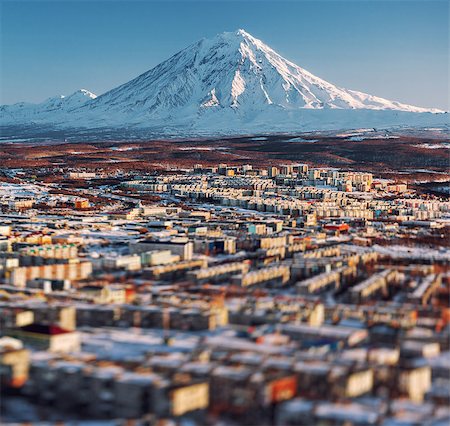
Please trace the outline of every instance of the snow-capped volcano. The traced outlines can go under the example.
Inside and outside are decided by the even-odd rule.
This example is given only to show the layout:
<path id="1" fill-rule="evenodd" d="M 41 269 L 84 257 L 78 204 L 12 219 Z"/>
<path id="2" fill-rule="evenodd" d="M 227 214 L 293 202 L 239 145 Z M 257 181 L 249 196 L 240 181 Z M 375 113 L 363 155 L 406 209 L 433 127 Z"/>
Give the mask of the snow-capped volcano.
<path id="1" fill-rule="evenodd" d="M 1 108 L 2 121 L 50 123 L 65 127 L 124 127 L 153 128 L 199 132 L 216 131 L 226 133 L 236 133 L 260 131 L 312 130 L 316 127 L 342 128 L 348 127 L 347 122 L 368 126 L 407 124 L 416 113 L 438 113 L 442 111 L 407 105 L 351 90 L 340 88 L 323 80 L 284 58 L 268 46 L 243 30 L 219 34 L 214 38 L 200 40 L 138 77 L 98 97 L 87 91 L 80 91 L 67 97 L 52 98 L 39 105 L 19 104 Z M 420 122 L 437 114 L 421 114 Z"/>
<path id="2" fill-rule="evenodd" d="M 243 30 L 237 32 L 223 33 L 211 39 L 204 39 L 190 46 L 154 68 L 125 84 L 102 95 L 92 104 L 92 108 L 104 107 L 119 111 L 135 111 L 149 116 L 161 114 L 165 115 L 172 110 L 181 107 L 191 107 L 198 112 L 206 108 L 228 107 L 245 110 L 251 109 L 257 111 L 268 105 L 276 106 L 286 109 L 308 108 L 313 109 L 333 108 L 346 109 L 386 109 L 416 112 L 430 112 L 430 110 L 398 103 L 357 92 L 340 88 L 317 77 L 282 57 L 269 47 Z"/>

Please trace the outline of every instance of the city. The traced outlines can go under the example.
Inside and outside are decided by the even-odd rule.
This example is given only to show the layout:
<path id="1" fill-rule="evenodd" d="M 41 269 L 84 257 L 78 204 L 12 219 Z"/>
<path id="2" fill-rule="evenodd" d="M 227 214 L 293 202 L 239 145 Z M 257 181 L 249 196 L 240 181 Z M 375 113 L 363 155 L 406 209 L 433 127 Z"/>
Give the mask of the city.
<path id="1" fill-rule="evenodd" d="M 2 417 L 5 422 L 134 420 L 141 424 L 186 424 L 365 425 L 446 425 L 450 417 L 449 297 L 450 287 L 450 202 L 443 196 L 418 193 L 401 180 L 381 178 L 375 173 L 278 161 L 264 167 L 256 164 L 194 164 L 190 167 L 147 170 L 71 167 L 9 168 L 2 171 L 0 186 L 0 308 L 1 312 L 0 367 L 2 383 Z"/>
<path id="2" fill-rule="evenodd" d="M 440 0 L 365 1 L 267 0 L 122 0 L 6 1 L 0 7 L 0 425 L 14 426 L 450 426 L 450 205 L 449 2 Z"/>

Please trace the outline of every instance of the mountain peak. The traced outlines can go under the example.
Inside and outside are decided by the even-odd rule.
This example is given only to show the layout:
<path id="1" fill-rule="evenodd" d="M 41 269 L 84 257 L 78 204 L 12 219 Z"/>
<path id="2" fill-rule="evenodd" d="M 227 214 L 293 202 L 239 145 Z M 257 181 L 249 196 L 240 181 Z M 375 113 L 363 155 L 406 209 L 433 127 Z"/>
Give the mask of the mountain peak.
<path id="1" fill-rule="evenodd" d="M 259 40 L 257 39 L 245 30 L 243 29 L 239 29 L 234 33 L 238 36 L 245 39 L 252 41 Z"/>
<path id="2" fill-rule="evenodd" d="M 212 46 L 218 42 L 223 42 L 228 43 L 234 47 L 238 48 L 242 42 L 251 45 L 258 47 L 264 46 L 266 48 L 270 48 L 260 40 L 255 37 L 243 29 L 239 29 L 233 32 L 224 32 L 220 33 L 213 37 L 208 39 L 204 39 L 204 41 L 208 46 Z"/>
<path id="3" fill-rule="evenodd" d="M 270 49 L 271 48 L 259 39 L 255 37 L 251 34 L 243 29 L 240 29 L 236 31 L 236 35 L 242 39 L 259 47 L 266 47 L 264 48 Z"/>
<path id="4" fill-rule="evenodd" d="M 225 31 L 221 33 L 218 33 L 209 40 L 220 37 L 231 38 L 255 38 L 249 33 L 243 29 L 238 29 L 234 31 Z"/>
<path id="5" fill-rule="evenodd" d="M 98 96 L 88 90 L 83 88 L 78 90 L 77 90 L 70 95 L 64 97 L 67 99 L 71 99 L 78 98 L 87 100 L 84 98 L 90 99 L 94 99 Z"/>
<path id="6" fill-rule="evenodd" d="M 238 29 L 236 32 L 237 35 L 247 36 L 251 36 L 248 32 L 243 29 Z"/>

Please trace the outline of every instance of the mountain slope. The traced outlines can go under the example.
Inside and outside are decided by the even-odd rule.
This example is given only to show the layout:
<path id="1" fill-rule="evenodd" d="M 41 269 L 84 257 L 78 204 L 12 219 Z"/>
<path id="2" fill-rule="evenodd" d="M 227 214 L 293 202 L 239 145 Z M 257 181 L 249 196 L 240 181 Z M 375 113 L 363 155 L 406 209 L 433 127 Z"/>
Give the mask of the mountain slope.
<path id="1" fill-rule="evenodd" d="M 441 113 L 436 119 L 438 111 L 403 104 L 355 91 L 340 88 L 317 77 L 282 57 L 269 47 L 243 30 L 232 33 L 222 33 L 211 39 L 204 39 L 187 47 L 159 65 L 134 79 L 98 97 L 87 95 L 87 101 L 78 102 L 68 102 L 74 95 L 58 100 L 52 99 L 35 106 L 24 104 L 1 108 L 2 121 L 51 123 L 64 127 L 120 127 L 127 126 L 173 132 L 206 133 L 210 132 L 235 133 L 267 131 L 313 130 L 318 126 L 322 128 L 344 128 L 347 122 L 367 126 L 392 125 L 442 121 Z"/>
<path id="2" fill-rule="evenodd" d="M 20 122 L 28 122 L 36 121 L 51 122 L 66 121 L 69 113 L 80 108 L 81 106 L 97 97 L 95 94 L 85 89 L 81 89 L 67 96 L 62 95 L 51 97 L 39 104 L 35 104 L 24 102 L 11 105 L 5 105 L 0 107 L 0 112 L 2 121 Z"/>

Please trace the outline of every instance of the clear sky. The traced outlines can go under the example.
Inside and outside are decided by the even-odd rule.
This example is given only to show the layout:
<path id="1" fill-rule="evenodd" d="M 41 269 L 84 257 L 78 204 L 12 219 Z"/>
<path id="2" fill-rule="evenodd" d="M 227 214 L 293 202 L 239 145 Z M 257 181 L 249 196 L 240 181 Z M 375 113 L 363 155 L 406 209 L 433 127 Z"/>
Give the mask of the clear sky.
<path id="1" fill-rule="evenodd" d="M 445 0 L 396 0 L 266 1 L 262 0 L 196 1 L 107 1 L 40 1 L 0 0 L 1 4 L 1 104 L 25 101 L 39 102 L 56 94 L 69 94 L 82 87 L 100 94 L 146 71 L 198 39 L 241 28 L 263 41 L 287 58 L 316 75 L 340 86 L 419 106 L 449 109 L 448 61 L 449 57 L 449 2 Z"/>

